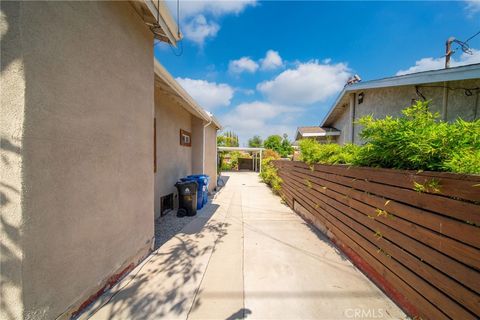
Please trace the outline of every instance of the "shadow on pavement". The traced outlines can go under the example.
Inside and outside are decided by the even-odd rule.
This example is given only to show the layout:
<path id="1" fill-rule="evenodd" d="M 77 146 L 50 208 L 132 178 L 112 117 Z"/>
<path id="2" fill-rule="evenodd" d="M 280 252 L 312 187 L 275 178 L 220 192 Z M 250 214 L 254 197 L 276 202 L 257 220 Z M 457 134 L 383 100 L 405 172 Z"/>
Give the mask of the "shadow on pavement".
<path id="1" fill-rule="evenodd" d="M 187 314 L 192 307 L 195 295 L 200 295 L 199 284 L 205 270 L 205 264 L 200 261 L 204 261 L 208 255 L 215 251 L 215 247 L 227 233 L 228 224 L 220 221 L 210 219 L 220 206 L 211 203 L 204 208 L 205 212 L 199 215 L 179 232 L 171 237 L 171 242 L 165 242 L 163 247 L 151 254 L 142 264 L 128 275 L 111 291 L 104 294 L 91 309 L 79 317 L 83 319 L 158 319 L 166 317 L 182 317 Z M 212 241 L 202 241 L 206 236 L 211 237 Z M 197 300 L 196 304 L 201 304 L 201 301 Z"/>
<path id="2" fill-rule="evenodd" d="M 245 319 L 249 316 L 248 315 L 252 314 L 252 312 L 250 309 L 246 308 L 242 308 L 225 319 L 226 320 L 234 320 Z"/>

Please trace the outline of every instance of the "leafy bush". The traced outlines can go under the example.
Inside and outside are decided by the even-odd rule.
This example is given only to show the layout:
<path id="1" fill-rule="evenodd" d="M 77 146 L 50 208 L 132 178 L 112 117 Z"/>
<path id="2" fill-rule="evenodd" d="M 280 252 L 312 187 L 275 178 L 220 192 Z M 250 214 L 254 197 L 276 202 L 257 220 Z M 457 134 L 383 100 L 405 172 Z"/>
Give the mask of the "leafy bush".
<path id="1" fill-rule="evenodd" d="M 262 165 L 262 171 L 260 174 L 262 181 L 269 185 L 274 193 L 278 193 L 281 189 L 281 185 L 282 181 L 278 175 L 277 170 L 271 161 L 280 159 L 280 155 L 276 152 L 272 150 L 266 149 L 263 154 Z"/>
<path id="2" fill-rule="evenodd" d="M 250 154 L 243 152 L 236 151 L 232 151 L 226 152 L 223 151 L 219 153 L 220 163 L 220 169 L 221 171 L 225 171 L 238 170 L 238 158 L 253 158 Z M 229 158 L 229 163 L 226 162 L 226 158 Z"/>
<path id="3" fill-rule="evenodd" d="M 275 151 L 270 149 L 265 149 L 262 154 L 263 159 L 272 158 L 275 160 L 280 159 L 280 155 Z"/>
<path id="4" fill-rule="evenodd" d="M 362 166 L 418 170 L 447 171 L 451 172 L 480 174 L 480 120 L 469 122 L 459 119 L 452 123 L 438 121 L 438 113 L 429 112 L 429 102 L 419 102 L 403 110 L 403 117 L 396 118 L 388 116 L 383 119 L 375 119 L 371 116 L 362 117 L 358 122 L 364 127 L 359 136 L 367 142 L 362 147 L 349 144 L 342 146 L 335 144 L 320 144 L 313 140 L 301 140 L 300 145 L 302 160 L 310 164 L 314 163 L 333 164 L 349 164 Z"/>
<path id="5" fill-rule="evenodd" d="M 459 119 L 452 123 L 438 121 L 439 114 L 429 112 L 429 102 L 420 101 L 402 111 L 404 116 L 397 118 L 387 117 L 383 119 L 375 119 L 371 116 L 360 118 L 359 123 L 365 127 L 359 135 L 368 142 L 357 153 L 354 163 L 358 165 L 391 168 L 439 171 L 449 171 L 461 173 L 480 173 L 480 120 L 469 122 Z"/>
<path id="6" fill-rule="evenodd" d="M 301 160 L 309 164 L 319 163 L 326 164 L 353 164 L 355 156 L 357 153 L 360 147 L 356 145 L 351 144 L 341 145 L 331 143 L 325 144 L 321 144 L 314 140 L 309 139 L 305 139 L 300 141 L 301 156 Z"/>
<path id="7" fill-rule="evenodd" d="M 293 154 L 293 147 L 292 147 L 287 134 L 284 134 L 283 137 L 279 135 L 272 135 L 268 137 L 267 138 L 264 142 L 263 144 L 265 148 L 273 150 L 277 152 L 281 157 L 285 158 Z"/>

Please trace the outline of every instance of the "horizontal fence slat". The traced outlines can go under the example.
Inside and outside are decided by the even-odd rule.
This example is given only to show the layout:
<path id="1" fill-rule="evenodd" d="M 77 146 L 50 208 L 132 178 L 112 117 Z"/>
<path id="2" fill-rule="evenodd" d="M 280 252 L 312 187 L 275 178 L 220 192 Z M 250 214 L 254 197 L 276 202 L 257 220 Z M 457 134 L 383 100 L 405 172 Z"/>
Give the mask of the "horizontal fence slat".
<path id="1" fill-rule="evenodd" d="M 376 271 L 396 287 L 419 312 L 421 316 L 436 319 L 446 317 L 468 319 L 480 318 L 480 222 L 480 205 L 471 201 L 478 201 L 476 189 L 456 192 L 454 188 L 465 188 L 480 183 L 480 177 L 445 173 L 423 172 L 383 169 L 375 169 L 373 175 L 368 172 L 371 168 L 355 168 L 343 166 L 316 165 L 312 167 L 300 162 L 284 161 L 275 161 L 279 176 L 283 180 L 281 193 L 287 204 L 293 208 L 297 202 L 317 220 L 321 230 L 354 250 Z M 437 178 L 442 194 L 421 193 L 411 190 L 413 182 L 424 183 Z"/>

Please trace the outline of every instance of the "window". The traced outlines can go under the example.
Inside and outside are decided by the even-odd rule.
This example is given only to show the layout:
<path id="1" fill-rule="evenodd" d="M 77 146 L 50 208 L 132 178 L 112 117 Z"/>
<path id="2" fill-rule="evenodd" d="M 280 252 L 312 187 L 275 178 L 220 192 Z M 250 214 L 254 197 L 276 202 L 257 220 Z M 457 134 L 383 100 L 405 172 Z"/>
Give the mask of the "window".
<path id="1" fill-rule="evenodd" d="M 191 133 L 184 130 L 180 129 L 180 145 L 185 146 L 191 147 Z"/>

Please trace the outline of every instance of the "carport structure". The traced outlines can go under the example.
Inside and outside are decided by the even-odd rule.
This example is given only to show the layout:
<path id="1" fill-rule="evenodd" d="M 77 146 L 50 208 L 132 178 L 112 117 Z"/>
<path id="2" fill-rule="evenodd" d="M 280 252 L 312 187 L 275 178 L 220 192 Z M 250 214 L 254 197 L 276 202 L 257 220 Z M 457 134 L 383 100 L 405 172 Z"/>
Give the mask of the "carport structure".
<path id="1" fill-rule="evenodd" d="M 252 155 L 252 167 L 254 172 L 261 172 L 262 168 L 262 157 L 263 151 L 266 149 L 262 148 L 258 147 L 259 148 L 253 147 L 218 147 L 217 150 L 220 151 L 231 151 L 246 152 Z M 219 160 L 218 157 L 218 151 L 217 153 L 217 164 Z M 258 163 L 260 164 L 257 164 L 257 160 L 259 160 Z"/>

